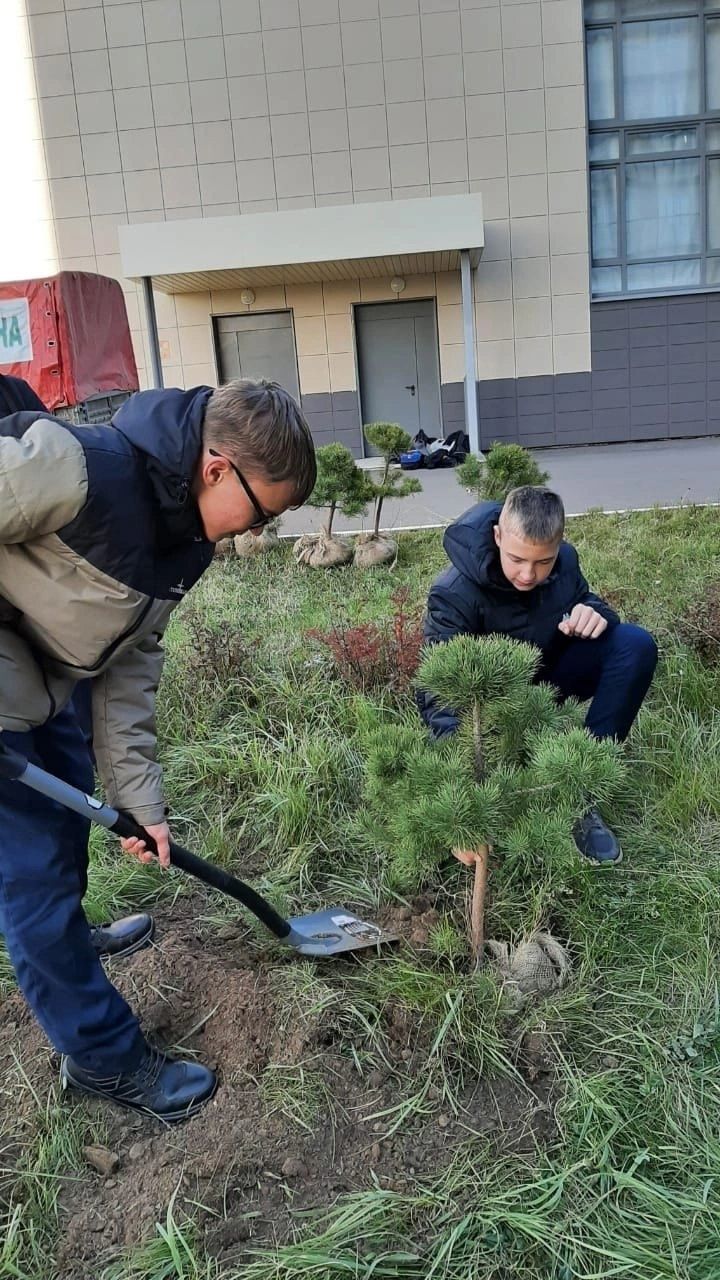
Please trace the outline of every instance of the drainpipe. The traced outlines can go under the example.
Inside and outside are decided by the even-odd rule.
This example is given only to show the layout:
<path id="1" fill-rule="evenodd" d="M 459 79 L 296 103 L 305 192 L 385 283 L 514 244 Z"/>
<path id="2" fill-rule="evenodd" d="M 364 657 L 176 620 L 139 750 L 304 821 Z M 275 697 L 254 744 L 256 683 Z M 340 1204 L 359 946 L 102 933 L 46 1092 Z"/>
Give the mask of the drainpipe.
<path id="1" fill-rule="evenodd" d="M 480 449 L 477 397 L 477 383 L 473 286 L 473 277 L 469 250 L 460 250 L 465 360 L 465 378 L 464 382 L 466 431 L 468 432 L 471 453 L 481 456 Z"/>
<path id="2" fill-rule="evenodd" d="M 158 388 L 162 389 L 164 385 L 158 333 L 157 320 L 152 285 L 152 278 L 145 275 L 142 279 L 142 284 L 147 332 L 150 363 L 151 384 L 153 388 Z"/>

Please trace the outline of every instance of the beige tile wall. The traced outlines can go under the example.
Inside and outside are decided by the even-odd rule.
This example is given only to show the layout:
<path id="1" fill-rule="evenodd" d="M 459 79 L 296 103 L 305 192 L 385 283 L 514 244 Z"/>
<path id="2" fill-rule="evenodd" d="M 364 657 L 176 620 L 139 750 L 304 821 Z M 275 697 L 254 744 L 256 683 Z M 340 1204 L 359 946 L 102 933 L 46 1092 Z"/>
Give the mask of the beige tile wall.
<path id="1" fill-rule="evenodd" d="M 475 283 L 480 377 L 509 377 L 589 368 L 588 247 L 581 0 L 150 0 L 1 0 L 16 7 L 36 83 L 38 131 L 48 176 L 37 184 L 51 204 L 60 264 L 121 275 L 116 226 L 125 222 L 182 218 L 481 191 L 486 207 L 486 249 Z M 188 383 L 212 371 L 207 300 L 158 300 L 167 375 Z M 325 303 L 312 317 L 297 315 L 302 389 L 346 388 L 354 371 L 349 349 L 330 350 L 349 338 Z M 409 280 L 405 297 L 437 294 L 443 381 L 460 379 L 463 371 L 458 281 Z M 142 323 L 133 286 L 125 285 L 139 360 L 145 366 Z M 359 284 L 360 297 L 391 298 L 387 282 Z"/>
<path id="2" fill-rule="evenodd" d="M 253 305 L 243 304 L 240 289 L 156 297 L 164 374 L 167 384 L 216 383 L 217 369 L 210 339 L 212 316 L 288 308 L 292 309 L 301 389 L 306 394 L 357 389 L 353 326 L 353 308 L 356 303 L 386 301 L 400 304 L 414 298 L 435 298 L 442 383 L 463 380 L 464 358 L 460 281 L 458 272 L 410 276 L 400 297 L 390 289 L 389 280 L 362 280 L 256 289 Z"/>

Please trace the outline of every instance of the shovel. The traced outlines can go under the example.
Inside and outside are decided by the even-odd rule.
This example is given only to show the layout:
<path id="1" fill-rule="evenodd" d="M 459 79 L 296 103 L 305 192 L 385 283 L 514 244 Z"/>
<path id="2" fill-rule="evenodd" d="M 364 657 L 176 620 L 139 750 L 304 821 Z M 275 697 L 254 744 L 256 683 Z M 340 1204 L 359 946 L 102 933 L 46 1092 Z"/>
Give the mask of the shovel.
<path id="1" fill-rule="evenodd" d="M 302 917 L 286 920 L 260 895 L 251 887 L 214 864 L 171 842 L 170 847 L 172 864 L 244 905 L 282 943 L 303 955 L 319 957 L 337 955 L 396 941 L 398 936 L 362 919 L 341 907 L 325 909 Z M 133 818 L 86 794 L 34 765 L 17 752 L 0 744 L 0 777 L 15 780 L 123 838 L 140 838 L 149 850 L 157 852 L 153 839 Z"/>

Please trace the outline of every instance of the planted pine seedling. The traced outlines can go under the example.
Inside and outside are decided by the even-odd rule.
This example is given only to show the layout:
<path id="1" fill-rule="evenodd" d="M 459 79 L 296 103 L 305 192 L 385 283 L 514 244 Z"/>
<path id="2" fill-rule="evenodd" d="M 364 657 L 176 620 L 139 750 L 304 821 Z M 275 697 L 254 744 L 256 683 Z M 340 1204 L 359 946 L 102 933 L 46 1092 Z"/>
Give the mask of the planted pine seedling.
<path id="1" fill-rule="evenodd" d="M 524 486 L 541 486 L 547 483 L 550 474 L 541 470 L 530 451 L 517 444 L 504 444 L 495 442 L 483 458 L 471 454 L 457 468 L 456 477 L 461 487 L 474 491 L 477 501 L 488 501 L 503 502 L 513 488 Z"/>
<path id="2" fill-rule="evenodd" d="M 507 874 L 514 864 L 530 868 L 563 863 L 577 856 L 571 835 L 574 822 L 593 804 L 608 800 L 619 788 L 624 771 L 616 744 L 593 739 L 565 708 L 558 706 L 551 687 L 534 682 L 541 654 L 534 647 L 499 636 L 477 637 L 461 636 L 426 651 L 416 683 L 461 718 L 459 731 L 436 742 L 413 724 L 376 724 L 369 732 L 366 794 L 369 807 L 381 822 L 387 844 L 390 876 L 399 889 L 410 893 L 429 883 L 451 855 L 474 870 L 469 929 L 473 961 L 479 966 L 489 951 L 509 985 L 525 994 L 564 984 L 569 970 L 567 956 L 553 935 L 535 931 L 513 951 L 502 943 L 485 944 L 485 901 L 490 865 Z"/>

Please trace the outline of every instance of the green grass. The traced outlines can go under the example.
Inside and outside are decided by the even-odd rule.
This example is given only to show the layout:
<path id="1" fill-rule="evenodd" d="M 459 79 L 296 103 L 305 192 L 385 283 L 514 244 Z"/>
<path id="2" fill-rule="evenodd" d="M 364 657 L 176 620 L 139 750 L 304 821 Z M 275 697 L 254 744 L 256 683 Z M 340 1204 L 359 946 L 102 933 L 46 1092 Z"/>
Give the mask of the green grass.
<path id="1" fill-rule="evenodd" d="M 272 1114 L 281 1114 L 293 1125 L 312 1133 L 322 1111 L 333 1115 L 334 1109 L 332 1094 L 319 1071 L 313 1069 L 312 1064 L 297 1064 L 269 1063 L 260 1082 L 260 1091 L 267 1110 Z"/>
<path id="2" fill-rule="evenodd" d="M 6 1210 L 0 1229 L 0 1276 L 21 1280 L 37 1280 L 47 1274 L 48 1248 L 58 1224 L 58 1198 L 63 1185 L 69 1180 L 82 1178 L 85 1172 L 82 1146 L 103 1141 L 103 1130 L 82 1111 L 66 1108 L 56 1087 L 46 1097 L 40 1096 L 33 1087 L 21 1063 L 16 1060 L 14 1069 L 3 1082 L 4 1089 L 16 1099 L 24 1094 L 24 1107 L 32 1134 L 31 1140 L 4 1131 L 0 1152 L 0 1203 Z M 6 1143 L 13 1139 L 22 1142 L 21 1156 L 10 1166 L 5 1163 Z"/>
<path id="3" fill-rule="evenodd" d="M 399 952 L 380 963 L 321 973 L 305 962 L 278 968 L 287 1010 L 332 1026 L 363 1072 L 388 1059 L 383 1015 L 392 1006 L 408 1013 L 424 1066 L 412 1080 L 398 1071 L 396 1104 L 381 1119 L 389 1132 L 407 1119 L 459 1104 L 462 1087 L 480 1074 L 512 1074 L 518 1040 L 525 1029 L 544 1029 L 556 1047 L 559 1137 L 537 1153 L 499 1156 L 472 1134 L 446 1169 L 404 1194 L 372 1184 L 299 1225 L 296 1241 L 253 1258 L 239 1270 L 219 1270 L 172 1204 L 157 1236 L 103 1279 L 332 1280 L 403 1276 L 407 1280 L 611 1280 L 716 1280 L 720 1273 L 720 944 L 720 672 L 702 663 L 678 639 L 677 624 L 694 606 L 707 579 L 720 576 L 718 516 L 714 509 L 689 509 L 611 517 L 593 514 L 572 522 L 570 533 L 593 588 L 608 592 L 626 618 L 647 624 L 659 636 L 662 664 L 626 753 L 629 781 L 611 817 L 626 850 L 622 869 L 597 875 L 574 863 L 551 877 L 528 859 L 525 876 L 510 878 L 494 866 L 488 914 L 489 935 L 509 938 L 546 921 L 571 944 L 575 975 L 566 990 L 543 1004 L 513 1015 L 490 977 L 468 973 L 462 931 L 467 877 L 459 866 L 443 871 L 436 884 L 441 920 L 422 953 Z M 389 617 L 393 591 L 405 584 L 419 607 L 444 558 L 439 533 L 404 535 L 394 570 L 298 572 L 287 547 L 266 561 L 222 562 L 201 583 L 171 628 L 159 721 L 175 832 L 182 841 L 249 877 L 287 910 L 344 898 L 368 909 L 391 900 L 379 837 L 358 807 L 364 771 L 359 723 L 366 711 L 332 676 L 329 661 L 304 635 L 309 628 Z M 190 888 L 187 883 L 124 860 L 105 836 L 94 839 L 89 909 L 95 919 Z M 51 1249 L 52 1213 L 23 1178 L 10 1208 L 0 1275 L 37 1277 L 39 1240 Z M 272 1065 L 258 1083 L 266 1102 L 302 1129 L 329 1103 L 311 1059 L 300 1066 Z M 199 619 L 205 628 L 237 627 L 248 650 L 237 668 L 202 666 L 195 658 Z M 43 1149 L 42 1169 L 66 1175 L 78 1148 L 67 1136 Z M 215 896 L 203 909 L 210 926 L 235 910 Z M 78 1114 L 54 1108 L 50 1128 L 65 1133 Z M 412 715 L 408 701 L 386 699 L 381 715 Z"/>

